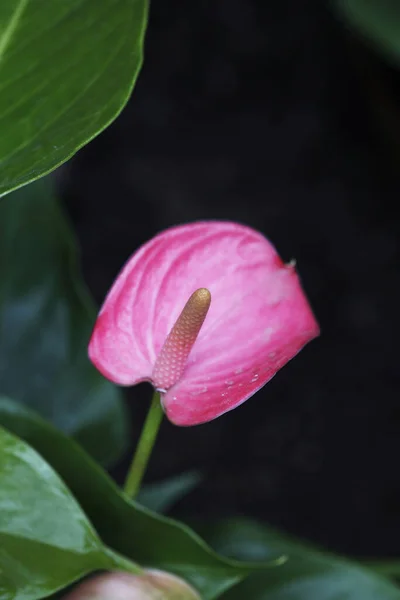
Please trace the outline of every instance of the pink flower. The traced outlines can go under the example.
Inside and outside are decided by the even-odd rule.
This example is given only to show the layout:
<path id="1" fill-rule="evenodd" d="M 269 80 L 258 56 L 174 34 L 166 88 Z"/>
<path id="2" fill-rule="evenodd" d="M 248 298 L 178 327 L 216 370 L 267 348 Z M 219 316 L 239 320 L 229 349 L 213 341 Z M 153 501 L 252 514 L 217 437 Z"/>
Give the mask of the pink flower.
<path id="1" fill-rule="evenodd" d="M 284 264 L 269 241 L 259 233 L 246 226 L 229 222 L 208 221 L 174 227 L 159 234 L 134 253 L 120 273 L 110 291 L 99 314 L 89 345 L 89 357 L 104 376 L 118 384 L 128 386 L 147 380 L 160 391 L 163 407 L 169 420 L 178 425 L 185 426 L 207 422 L 240 405 L 262 387 L 307 343 L 319 335 L 319 327 L 303 292 L 293 264 Z"/>

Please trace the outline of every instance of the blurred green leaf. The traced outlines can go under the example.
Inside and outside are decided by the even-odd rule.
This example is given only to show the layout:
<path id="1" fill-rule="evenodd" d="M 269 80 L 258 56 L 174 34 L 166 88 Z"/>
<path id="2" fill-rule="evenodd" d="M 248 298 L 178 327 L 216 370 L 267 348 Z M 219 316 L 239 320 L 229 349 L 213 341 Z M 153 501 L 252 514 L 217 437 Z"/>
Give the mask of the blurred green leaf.
<path id="1" fill-rule="evenodd" d="M 81 509 L 64 484 L 43 459 L 27 444 L 0 427 L 0 600 L 32 600 L 45 597 L 93 570 L 124 568 L 127 561 L 120 560 L 105 548 Z"/>
<path id="2" fill-rule="evenodd" d="M 223 592 L 241 580 L 252 570 L 253 566 L 225 559 L 215 553 L 188 527 L 174 520 L 160 516 L 129 500 L 116 486 L 108 476 L 78 445 L 28 410 L 6 398 L 0 398 L 0 423 L 28 442 L 47 460 L 60 475 L 69 487 L 90 519 L 104 543 L 109 547 L 140 564 L 168 571 L 181 576 L 198 589 L 203 600 L 212 600 L 219 597 Z M 271 553 L 271 570 L 275 570 L 274 563 L 278 556 Z"/>
<path id="3" fill-rule="evenodd" d="M 148 0 L 1 0 L 0 5 L 0 179 L 0 196 L 49 172 L 65 161 L 106 127 L 119 113 L 127 102 L 142 63 L 143 41 L 147 15 Z"/>
<path id="4" fill-rule="evenodd" d="M 202 480 L 201 474 L 196 471 L 189 471 L 163 481 L 145 485 L 140 491 L 137 498 L 138 503 L 156 512 L 165 513 L 176 503 L 199 485 Z"/>
<path id="5" fill-rule="evenodd" d="M 400 590 L 389 581 L 356 563 L 346 559 L 318 551 L 310 545 L 293 540 L 271 528 L 248 520 L 227 520 L 212 526 L 206 525 L 201 531 L 215 550 L 227 556 L 240 560 L 263 561 L 279 554 L 285 554 L 289 559 L 280 569 L 269 569 L 261 573 L 253 574 L 246 580 L 223 596 L 224 600 L 242 600 L 246 598 L 254 600 L 400 600 Z"/>
<path id="6" fill-rule="evenodd" d="M 119 390 L 100 375 L 94 368 L 87 357 L 87 346 L 95 316 L 94 307 L 82 282 L 78 269 L 76 243 L 65 217 L 52 194 L 49 181 L 41 180 L 17 192 L 0 202 L 0 392 L 34 408 L 65 432 L 76 437 L 94 457 L 105 463 L 115 460 L 125 448 L 127 437 L 126 418 Z"/>
<path id="7" fill-rule="evenodd" d="M 342 17 L 344 17 L 348 24 L 376 46 L 378 50 L 386 54 L 390 59 L 395 60 L 399 65 L 400 61 L 400 4 L 399 0 L 334 0 L 334 6 Z"/>

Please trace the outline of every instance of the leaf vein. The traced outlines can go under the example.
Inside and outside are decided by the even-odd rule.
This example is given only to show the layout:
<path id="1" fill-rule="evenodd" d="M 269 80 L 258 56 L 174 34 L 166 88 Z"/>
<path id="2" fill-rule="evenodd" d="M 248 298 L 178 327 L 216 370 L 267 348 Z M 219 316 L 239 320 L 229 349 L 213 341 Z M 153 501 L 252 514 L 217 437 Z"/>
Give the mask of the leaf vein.
<path id="1" fill-rule="evenodd" d="M 36 136 L 39 134 L 43 134 L 56 124 L 60 118 L 68 112 L 90 89 L 104 74 L 109 66 L 118 54 L 122 47 L 126 42 L 126 35 L 121 36 L 120 43 L 116 45 L 116 50 L 110 54 L 109 58 L 105 63 L 102 70 L 98 72 L 95 76 L 91 78 L 87 84 L 73 100 L 61 110 L 51 119 L 40 130 L 36 132 Z M 4 163 L 5 163 L 18 153 L 23 150 L 31 144 L 32 137 L 15 148 L 7 155 L 0 158 L 0 167 L 4 167 Z"/>
<path id="2" fill-rule="evenodd" d="M 6 28 L 0 41 L 0 62 L 2 61 L 7 50 L 17 29 L 20 20 L 28 4 L 29 0 L 20 0 L 16 7 L 7 27 Z"/>

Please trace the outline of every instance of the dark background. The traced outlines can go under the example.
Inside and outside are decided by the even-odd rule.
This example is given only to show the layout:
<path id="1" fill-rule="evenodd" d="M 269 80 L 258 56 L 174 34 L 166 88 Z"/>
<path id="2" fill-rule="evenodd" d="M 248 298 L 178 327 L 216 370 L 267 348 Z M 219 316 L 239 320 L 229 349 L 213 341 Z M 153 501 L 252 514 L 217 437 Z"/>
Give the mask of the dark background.
<path id="1" fill-rule="evenodd" d="M 63 172 L 60 190 L 77 230 L 82 248 L 85 277 L 99 304 L 124 261 L 142 243 L 166 226 L 204 218 L 235 219 L 261 230 L 272 240 L 285 260 L 296 258 L 305 289 L 322 327 L 322 334 L 247 404 L 209 424 L 184 430 L 165 423 L 146 479 L 153 482 L 195 467 L 204 473 L 204 484 L 178 504 L 175 513 L 188 518 L 240 514 L 259 518 L 342 552 L 368 556 L 400 553 L 400 420 L 398 355 L 400 286 L 399 257 L 399 168 L 376 114 L 384 112 L 374 85 L 371 93 L 362 48 L 320 0 L 273 2 L 251 0 L 177 1 L 153 0 L 147 38 L 145 64 L 129 104 L 115 123 L 81 152 Z M 127 391 L 135 442 L 146 411 L 150 388 L 146 384 Z M 382 64 L 380 73 L 395 78 Z"/>

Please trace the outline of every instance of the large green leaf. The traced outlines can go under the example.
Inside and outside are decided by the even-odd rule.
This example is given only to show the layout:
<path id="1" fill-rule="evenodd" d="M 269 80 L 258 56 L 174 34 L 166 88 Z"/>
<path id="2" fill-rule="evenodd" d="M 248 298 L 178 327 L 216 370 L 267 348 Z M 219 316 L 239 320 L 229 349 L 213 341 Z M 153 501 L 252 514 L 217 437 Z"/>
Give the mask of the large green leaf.
<path id="1" fill-rule="evenodd" d="M 43 459 L 26 444 L 0 427 L 0 600 L 32 600 L 45 597 L 91 571 L 102 569 L 126 568 L 127 563 L 104 547 L 90 523 L 65 485 Z"/>
<path id="2" fill-rule="evenodd" d="M 0 0 L 0 196 L 49 172 L 66 160 L 107 126 L 119 113 L 127 101 L 142 63 L 143 40 L 147 13 L 147 0 Z"/>
<path id="3" fill-rule="evenodd" d="M 284 553 L 289 559 L 280 569 L 269 569 L 262 573 L 253 574 L 245 581 L 224 595 L 224 600 L 242 600 L 246 598 L 255 600 L 400 600 L 400 590 L 389 581 L 362 566 L 347 560 L 321 552 L 307 545 L 290 539 L 267 526 L 245 520 L 228 520 L 213 526 L 208 526 L 203 530 L 207 539 L 216 550 L 228 556 L 242 560 L 268 560 L 277 553 Z"/>
<path id="4" fill-rule="evenodd" d="M 179 522 L 160 516 L 129 500 L 116 486 L 103 470 L 85 454 L 78 445 L 23 407 L 5 398 L 0 398 L 0 423 L 24 439 L 42 454 L 62 477 L 76 497 L 105 543 L 116 551 L 143 565 L 172 572 L 181 576 L 199 590 L 203 600 L 212 600 L 241 580 L 250 572 L 252 566 L 224 559 L 215 553 L 190 529 Z M 271 554 L 271 570 L 278 555 Z"/>
<path id="5" fill-rule="evenodd" d="M 0 203 L 0 392 L 34 408 L 64 431 L 78 438 L 93 456 L 104 462 L 114 460 L 123 449 L 127 439 L 126 420 L 119 390 L 103 378 L 93 367 L 87 357 L 87 345 L 95 315 L 93 305 L 81 281 L 77 264 L 76 244 L 66 220 L 50 189 L 49 180 L 41 180 L 17 192 Z"/>
<path id="6" fill-rule="evenodd" d="M 399 64 L 400 62 L 400 4 L 399 0 L 333 0 L 334 5 L 339 12 L 344 17 L 351 27 L 359 31 L 359 33 L 371 41 L 376 46 L 378 50 L 386 54 L 389 59 L 394 60 Z"/>

